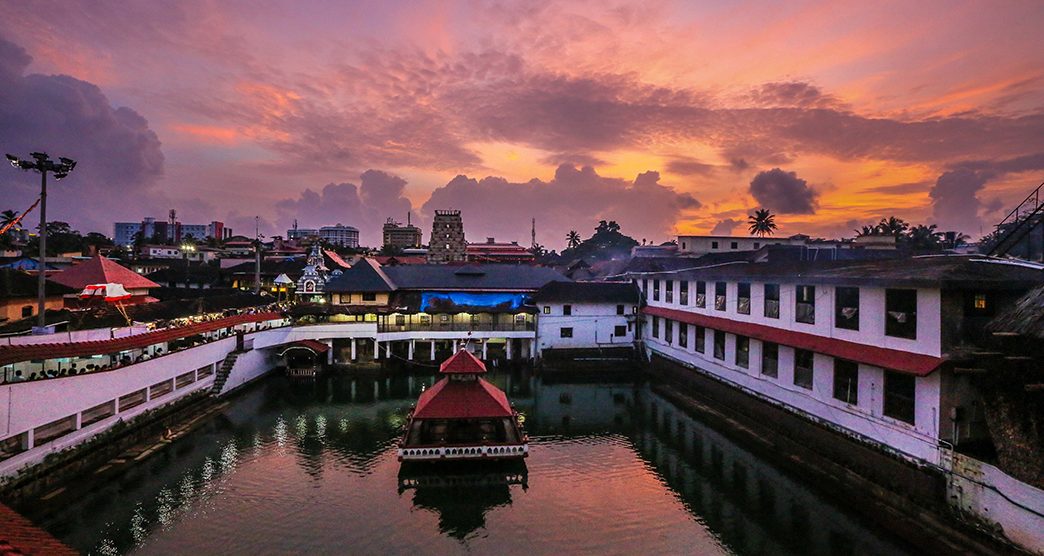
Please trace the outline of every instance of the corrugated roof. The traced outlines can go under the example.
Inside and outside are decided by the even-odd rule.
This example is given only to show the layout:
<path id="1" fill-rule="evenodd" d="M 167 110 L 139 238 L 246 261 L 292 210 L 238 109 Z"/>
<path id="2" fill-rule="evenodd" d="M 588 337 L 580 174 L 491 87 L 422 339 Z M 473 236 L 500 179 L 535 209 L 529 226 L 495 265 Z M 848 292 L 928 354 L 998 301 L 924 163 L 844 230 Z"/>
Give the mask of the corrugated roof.
<path id="1" fill-rule="evenodd" d="M 806 350 L 918 376 L 927 376 L 942 364 L 942 358 L 874 346 L 762 325 L 683 311 L 658 307 L 645 307 L 643 313 L 650 315 L 740 335 Z"/>
<path id="2" fill-rule="evenodd" d="M 582 303 L 616 303 L 637 304 L 640 299 L 639 289 L 631 282 L 598 282 L 594 281 L 582 282 L 571 282 L 555 281 L 547 284 L 533 295 L 533 300 L 537 302 L 549 302 L 560 301 Z"/>
<path id="3" fill-rule="evenodd" d="M 96 255 L 90 259 L 55 274 L 50 278 L 55 282 L 79 290 L 90 284 L 109 283 L 118 283 L 129 289 L 137 289 L 158 288 L 158 284 L 136 273 L 101 255 Z"/>

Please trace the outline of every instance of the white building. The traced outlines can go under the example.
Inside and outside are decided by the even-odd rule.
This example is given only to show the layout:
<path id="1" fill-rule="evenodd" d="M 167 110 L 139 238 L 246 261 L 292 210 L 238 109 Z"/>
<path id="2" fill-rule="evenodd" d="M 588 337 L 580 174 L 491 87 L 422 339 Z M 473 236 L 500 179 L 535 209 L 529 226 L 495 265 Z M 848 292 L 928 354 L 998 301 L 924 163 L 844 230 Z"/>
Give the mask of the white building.
<path id="1" fill-rule="evenodd" d="M 795 236 L 788 238 L 783 238 L 742 236 L 690 235 L 679 235 L 677 239 L 677 247 L 680 254 L 685 255 L 702 255 L 710 253 L 717 253 L 735 251 L 747 251 L 756 250 L 766 245 L 784 244 L 789 245 L 806 245 L 808 236 Z"/>
<path id="2" fill-rule="evenodd" d="M 533 301 L 537 308 L 537 355 L 549 350 L 609 348 L 629 348 L 634 346 L 637 317 L 641 300 L 639 290 L 630 282 L 575 282 L 555 281 L 547 284 L 534 294 Z"/>
<path id="3" fill-rule="evenodd" d="M 344 247 L 355 248 L 359 246 L 359 230 L 353 227 L 343 225 L 339 223 L 334 226 L 324 226 L 320 228 L 318 234 L 321 240 L 330 244 Z"/>
<path id="4" fill-rule="evenodd" d="M 952 362 L 954 348 L 978 335 L 996 310 L 1044 279 L 1044 268 L 979 257 L 933 256 L 871 261 L 730 263 L 676 271 L 630 273 L 644 293 L 647 304 L 641 337 L 650 355 L 697 371 L 857 439 L 912 460 L 939 465 L 942 447 L 987 437 L 981 403 L 963 370 Z"/>

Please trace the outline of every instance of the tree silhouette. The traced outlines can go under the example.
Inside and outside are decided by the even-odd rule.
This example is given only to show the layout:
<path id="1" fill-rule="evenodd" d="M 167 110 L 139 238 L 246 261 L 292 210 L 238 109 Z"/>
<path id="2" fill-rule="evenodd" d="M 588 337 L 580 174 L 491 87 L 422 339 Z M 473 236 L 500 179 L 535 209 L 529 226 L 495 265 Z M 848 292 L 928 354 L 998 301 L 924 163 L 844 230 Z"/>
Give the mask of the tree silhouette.
<path id="1" fill-rule="evenodd" d="M 574 248 L 578 246 L 581 242 L 581 238 L 578 232 L 574 230 L 570 230 L 566 235 L 567 243 L 567 248 Z"/>
<path id="2" fill-rule="evenodd" d="M 882 218 L 877 227 L 882 235 L 892 235 L 898 238 L 903 235 L 906 234 L 910 227 L 908 223 L 902 219 L 894 216 L 891 216 L 886 219 Z"/>
<path id="3" fill-rule="evenodd" d="M 763 238 L 766 235 L 772 235 L 777 228 L 777 226 L 774 221 L 775 215 L 772 214 L 769 209 L 757 209 L 754 215 L 748 216 L 749 229 L 750 235 L 756 235 Z"/>
<path id="4" fill-rule="evenodd" d="M 0 228 L 4 228 L 13 222 L 19 217 L 19 213 L 13 210 L 8 209 L 3 211 L 0 215 Z M 16 225 L 11 228 L 14 229 L 20 227 L 20 225 Z"/>

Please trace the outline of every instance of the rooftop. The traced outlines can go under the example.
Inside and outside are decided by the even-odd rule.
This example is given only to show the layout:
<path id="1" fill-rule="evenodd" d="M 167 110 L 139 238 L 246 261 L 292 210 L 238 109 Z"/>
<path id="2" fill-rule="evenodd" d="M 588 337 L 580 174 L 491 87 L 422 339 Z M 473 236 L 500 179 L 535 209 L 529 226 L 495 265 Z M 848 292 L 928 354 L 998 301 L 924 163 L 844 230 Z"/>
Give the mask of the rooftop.
<path id="1" fill-rule="evenodd" d="M 55 274 L 50 278 L 55 282 L 79 290 L 90 284 L 109 283 L 117 283 L 122 285 L 127 289 L 144 289 L 160 287 L 156 283 L 136 273 L 101 255 L 95 255 L 94 257 Z"/>
<path id="2" fill-rule="evenodd" d="M 7 268 L 0 268 L 0 299 L 11 298 L 35 298 L 38 292 L 38 277 L 19 270 Z M 45 283 L 45 291 L 48 296 L 55 296 L 78 292 L 79 291 L 47 279 Z"/>
<path id="3" fill-rule="evenodd" d="M 394 290 L 500 290 L 515 291 L 536 290 L 553 280 L 567 280 L 563 275 L 551 268 L 535 266 L 507 264 L 489 264 L 460 266 L 427 264 L 419 265 L 404 265 L 381 267 L 373 263 L 377 270 L 383 271 L 386 283 Z M 371 291 L 392 291 L 388 290 L 358 289 L 380 287 L 371 271 L 355 274 L 345 271 L 342 275 L 327 282 L 325 288 L 327 292 Z"/>
<path id="4" fill-rule="evenodd" d="M 545 285 L 533 295 L 533 300 L 537 302 L 547 302 L 562 301 L 580 303 L 619 303 L 636 304 L 640 299 L 639 289 L 632 282 L 576 282 L 554 281 Z"/>

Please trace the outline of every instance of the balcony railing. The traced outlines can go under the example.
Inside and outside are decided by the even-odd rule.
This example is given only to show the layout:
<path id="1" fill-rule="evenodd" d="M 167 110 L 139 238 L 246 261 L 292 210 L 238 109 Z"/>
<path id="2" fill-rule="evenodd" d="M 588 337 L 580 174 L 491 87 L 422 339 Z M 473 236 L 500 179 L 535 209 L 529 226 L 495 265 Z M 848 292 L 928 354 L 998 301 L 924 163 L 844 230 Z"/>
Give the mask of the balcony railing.
<path id="1" fill-rule="evenodd" d="M 460 322 L 448 322 L 433 321 L 428 323 L 418 322 L 408 322 L 400 324 L 392 323 L 378 323 L 378 332 L 382 333 L 405 332 L 465 332 L 469 331 L 484 332 L 502 331 L 509 332 L 535 331 L 535 326 L 533 322 L 515 323 L 503 323 L 481 322 L 476 323 Z"/>

